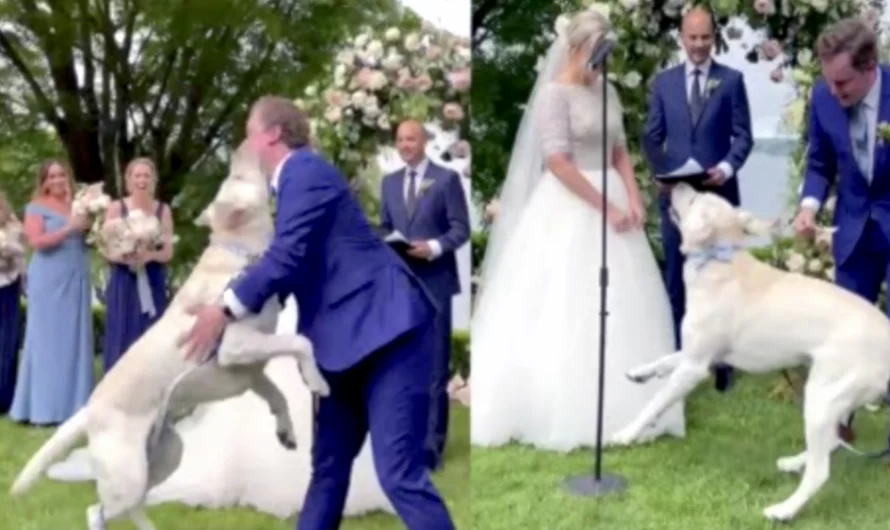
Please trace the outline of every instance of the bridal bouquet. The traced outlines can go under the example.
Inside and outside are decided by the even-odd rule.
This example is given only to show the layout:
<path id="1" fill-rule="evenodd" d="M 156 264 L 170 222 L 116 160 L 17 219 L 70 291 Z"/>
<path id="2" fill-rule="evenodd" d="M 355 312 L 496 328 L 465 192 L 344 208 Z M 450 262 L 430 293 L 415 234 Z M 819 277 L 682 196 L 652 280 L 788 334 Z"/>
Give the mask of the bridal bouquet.
<path id="1" fill-rule="evenodd" d="M 72 202 L 71 212 L 73 216 L 86 218 L 91 224 L 91 227 L 87 233 L 87 243 L 92 245 L 98 242 L 102 219 L 104 214 L 111 202 L 111 198 L 103 191 L 104 183 L 100 182 L 93 184 L 82 186 L 76 192 Z"/>
<path id="2" fill-rule="evenodd" d="M 163 245 L 163 227 L 156 216 L 146 214 L 138 209 L 132 209 L 127 216 L 111 220 L 103 224 L 97 240 L 105 255 L 111 259 L 118 261 L 125 261 L 129 258 L 161 249 Z M 129 266 L 136 275 L 138 295 L 142 312 L 151 316 L 156 316 L 156 311 L 144 263 L 134 262 Z"/>
<path id="3" fill-rule="evenodd" d="M 21 224 L 15 217 L 11 216 L 0 228 L 0 275 L 16 276 L 24 271 L 24 259 L 26 251 L 23 229 Z"/>

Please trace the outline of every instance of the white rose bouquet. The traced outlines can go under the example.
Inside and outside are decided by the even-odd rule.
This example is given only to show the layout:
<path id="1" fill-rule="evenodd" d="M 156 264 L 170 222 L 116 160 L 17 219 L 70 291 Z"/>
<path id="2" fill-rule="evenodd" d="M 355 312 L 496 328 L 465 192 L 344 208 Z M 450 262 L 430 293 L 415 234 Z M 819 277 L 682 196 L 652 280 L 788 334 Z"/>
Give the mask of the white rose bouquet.
<path id="1" fill-rule="evenodd" d="M 77 191 L 73 199 L 71 208 L 72 216 L 83 218 L 87 220 L 91 227 L 87 234 L 87 243 L 92 245 L 98 243 L 101 222 L 107 209 L 111 202 L 111 197 L 104 193 L 104 183 L 101 182 L 82 186 Z"/>
<path id="2" fill-rule="evenodd" d="M 14 216 L 10 215 L 8 219 L 0 226 L 0 276 L 15 277 L 23 273 L 25 268 L 25 259 L 26 249 L 23 228 L 20 222 Z"/>
<path id="3" fill-rule="evenodd" d="M 110 259 L 127 263 L 136 276 L 138 294 L 142 311 L 150 316 L 156 316 L 156 311 L 144 263 L 138 257 L 163 248 L 164 240 L 163 228 L 156 216 L 146 214 L 140 209 L 131 209 L 127 216 L 111 220 L 103 224 L 98 242 L 104 253 Z"/>

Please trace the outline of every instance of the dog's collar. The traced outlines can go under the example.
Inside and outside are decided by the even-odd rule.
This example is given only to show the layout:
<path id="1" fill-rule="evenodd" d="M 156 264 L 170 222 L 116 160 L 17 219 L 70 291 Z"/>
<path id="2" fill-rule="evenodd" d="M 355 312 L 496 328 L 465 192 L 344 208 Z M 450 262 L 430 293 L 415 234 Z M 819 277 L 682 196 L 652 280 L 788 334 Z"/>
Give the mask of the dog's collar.
<path id="1" fill-rule="evenodd" d="M 214 245 L 232 253 L 247 260 L 249 264 L 252 263 L 257 260 L 258 260 L 261 254 L 246 246 L 227 242 L 218 242 Z"/>
<path id="2" fill-rule="evenodd" d="M 711 262 L 716 261 L 726 263 L 730 263 L 735 255 L 742 248 L 738 245 L 723 243 L 717 243 L 695 251 L 691 252 L 686 255 L 686 262 L 692 265 L 695 270 L 699 270 Z"/>

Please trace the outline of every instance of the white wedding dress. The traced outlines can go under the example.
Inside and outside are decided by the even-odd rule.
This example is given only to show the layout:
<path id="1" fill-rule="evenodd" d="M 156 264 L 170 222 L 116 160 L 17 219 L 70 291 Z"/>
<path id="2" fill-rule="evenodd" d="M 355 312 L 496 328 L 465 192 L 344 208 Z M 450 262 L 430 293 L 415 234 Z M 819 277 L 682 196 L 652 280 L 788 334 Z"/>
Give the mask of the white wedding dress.
<path id="1" fill-rule="evenodd" d="M 245 506 L 282 518 L 290 517 L 301 510 L 310 480 L 311 464 L 312 402 L 294 360 L 289 358 L 278 358 L 269 363 L 265 371 L 286 396 L 297 438 L 298 449 L 289 452 L 280 445 L 275 435 L 274 419 L 265 403 L 251 392 L 235 398 L 199 407 L 193 415 L 181 421 L 176 427 L 183 440 L 184 452 L 181 465 L 168 479 L 150 491 L 147 499 L 148 505 L 174 501 L 194 506 L 213 508 Z M 348 516 L 360 515 L 377 510 L 395 513 L 378 482 L 368 441 L 354 463 L 349 493 L 344 512 Z M 85 449 L 77 449 L 65 461 L 50 468 L 48 477 L 62 481 L 84 481 L 94 479 Z M 292 297 L 279 318 L 278 333 L 293 333 L 296 328 L 297 310 Z"/>
<path id="2" fill-rule="evenodd" d="M 532 188 L 492 271 L 484 281 L 471 327 L 472 354 L 471 442 L 477 446 L 496 446 L 515 441 L 548 450 L 565 451 L 595 444 L 597 417 L 600 320 L 601 214 L 563 185 L 554 175 L 546 171 Z M 643 230 L 616 234 L 610 227 L 607 235 L 609 278 L 604 414 L 604 442 L 630 422 L 664 382 L 656 379 L 640 386 L 624 376 L 629 369 L 673 351 L 672 315 L 664 284 Z M 616 91 L 610 90 L 607 131 L 602 131 L 602 85 L 591 87 L 550 82 L 541 87 L 542 95 L 533 107 L 538 146 L 542 153 L 569 152 L 580 170 L 598 190 L 601 186 L 603 156 L 611 158 L 612 145 L 624 142 L 622 111 Z M 651 439 L 661 434 L 686 435 L 682 403 L 665 413 L 642 439 Z M 624 209 L 628 204 L 626 189 L 617 171 L 608 169 L 608 200 Z M 609 153 L 602 153 L 602 134 L 607 134 Z"/>

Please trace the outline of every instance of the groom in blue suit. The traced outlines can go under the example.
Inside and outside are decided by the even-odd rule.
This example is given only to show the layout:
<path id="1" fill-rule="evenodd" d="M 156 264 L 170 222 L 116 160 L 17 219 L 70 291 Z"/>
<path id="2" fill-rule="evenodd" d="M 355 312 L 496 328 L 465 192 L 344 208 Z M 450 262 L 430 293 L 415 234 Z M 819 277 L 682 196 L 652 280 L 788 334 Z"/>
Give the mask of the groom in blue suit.
<path id="1" fill-rule="evenodd" d="M 406 167 L 384 177 L 381 192 L 381 227 L 388 232 L 398 231 L 413 244 L 407 252 L 406 263 L 428 289 L 438 306 L 436 322 L 437 348 L 429 353 L 434 359 L 433 381 L 430 390 L 431 406 L 426 445 L 428 463 L 431 469 L 441 468 L 449 418 L 449 400 L 447 389 L 450 372 L 452 321 L 452 297 L 460 293 L 460 281 L 455 251 L 469 240 L 470 233 L 467 203 L 460 177 L 456 172 L 430 162 L 426 155 L 427 134 L 422 124 L 414 119 L 400 124 L 396 132 L 396 148 Z"/>
<path id="2" fill-rule="evenodd" d="M 690 10 L 684 17 L 681 28 L 682 41 L 688 58 L 683 64 L 660 72 L 653 80 L 642 145 L 645 154 L 655 175 L 665 175 L 685 164 L 691 157 L 706 170 L 708 177 L 698 188 L 719 194 L 735 206 L 740 204 L 740 195 L 736 175 L 746 161 L 753 147 L 750 112 L 742 73 L 712 60 L 711 56 L 715 34 L 713 15 L 701 5 Z M 681 236 L 670 214 L 670 199 L 666 186 L 655 180 L 661 192 L 658 197 L 665 262 L 665 281 L 673 312 L 677 348 L 681 347 L 680 329 L 686 306 L 683 272 L 684 258 L 680 251 Z M 716 387 L 722 391 L 728 389 L 732 372 L 729 366 L 716 367 Z"/>
<path id="3" fill-rule="evenodd" d="M 837 191 L 837 203 L 833 223 L 837 230 L 834 234 L 832 247 L 837 285 L 856 293 L 872 303 L 876 303 L 882 282 L 890 280 L 890 146 L 887 138 L 878 138 L 878 125 L 890 123 L 890 68 L 878 65 L 878 40 L 873 30 L 857 19 L 847 19 L 829 28 L 817 39 L 816 48 L 824 77 L 813 86 L 808 128 L 808 147 L 800 210 L 793 223 L 798 234 L 809 237 L 815 235 L 816 215 L 828 197 L 833 185 Z M 851 440 L 853 431 L 842 428 L 840 436 Z"/>
<path id="4" fill-rule="evenodd" d="M 434 323 L 436 308 L 418 279 L 374 233 L 342 174 L 309 148 L 309 124 L 304 114 L 285 98 L 265 97 L 253 105 L 247 125 L 247 143 L 258 155 L 276 193 L 275 236 L 267 252 L 225 293 L 223 304 L 206 306 L 197 311 L 197 320 L 190 336 L 190 351 L 207 352 L 218 343 L 227 322 L 250 313 L 258 313 L 269 297 L 295 294 L 299 309 L 299 331 L 313 343 L 318 364 L 331 387 L 331 395 L 319 401 L 312 452 L 312 478 L 297 528 L 301 530 L 335 530 L 340 526 L 354 460 L 369 433 L 379 482 L 408 530 L 451 530 L 455 529 L 444 503 L 432 483 L 424 454 L 433 358 L 428 353 L 437 346 Z"/>

